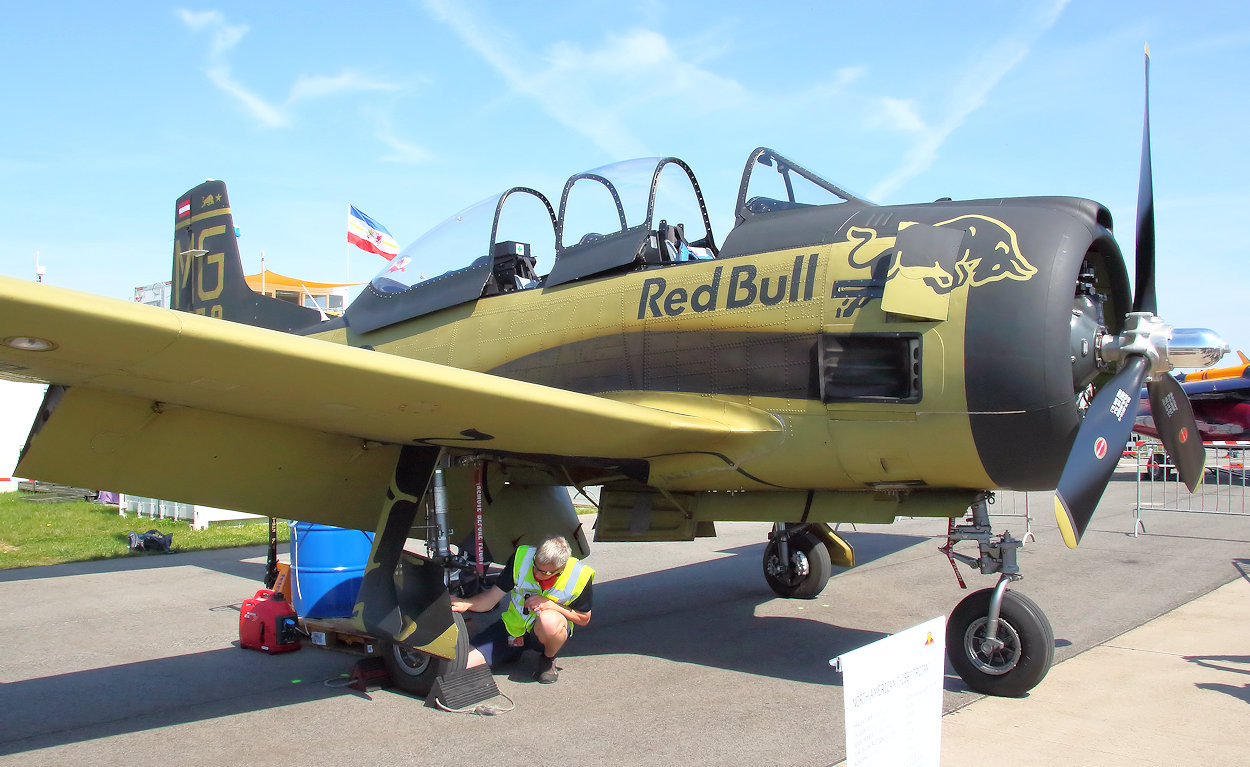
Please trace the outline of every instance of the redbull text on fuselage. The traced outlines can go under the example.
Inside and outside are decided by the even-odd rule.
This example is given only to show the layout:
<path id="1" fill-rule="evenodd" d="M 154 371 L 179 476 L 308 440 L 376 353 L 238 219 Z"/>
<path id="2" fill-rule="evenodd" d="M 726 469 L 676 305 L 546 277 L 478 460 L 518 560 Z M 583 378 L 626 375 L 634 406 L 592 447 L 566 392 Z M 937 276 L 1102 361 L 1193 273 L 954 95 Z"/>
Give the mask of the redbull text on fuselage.
<path id="1" fill-rule="evenodd" d="M 663 277 L 648 278 L 643 283 L 638 306 L 637 319 L 677 316 L 686 312 L 698 313 L 746 307 L 755 304 L 771 306 L 784 302 L 808 301 L 813 299 L 818 253 L 795 256 L 791 272 L 787 275 L 760 276 L 758 266 L 748 263 L 735 265 L 728 269 L 721 265 L 715 267 L 709 280 L 691 289 L 684 287 L 668 287 L 668 280 Z"/>

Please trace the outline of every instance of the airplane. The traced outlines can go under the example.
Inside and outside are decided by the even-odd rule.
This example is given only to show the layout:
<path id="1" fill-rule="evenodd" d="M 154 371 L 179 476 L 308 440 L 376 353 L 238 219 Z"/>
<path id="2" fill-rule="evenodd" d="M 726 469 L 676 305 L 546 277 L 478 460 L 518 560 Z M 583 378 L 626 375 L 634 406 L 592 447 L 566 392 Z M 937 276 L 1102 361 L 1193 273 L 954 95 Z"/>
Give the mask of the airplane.
<path id="1" fill-rule="evenodd" d="M 1192 407 L 1198 434 L 1202 442 L 1224 447 L 1236 447 L 1232 443 L 1244 442 L 1250 444 L 1250 362 L 1243 353 L 1238 352 L 1242 364 L 1176 376 Z M 1172 464 L 1165 450 L 1153 444 L 1147 451 L 1150 455 L 1148 464 L 1142 474 L 1142 478 L 1166 479 L 1172 471 Z M 1139 411 L 1133 427 L 1133 433 L 1157 439 L 1158 429 L 1144 392 L 1139 397 Z"/>
<path id="2" fill-rule="evenodd" d="M 1236 375 L 1225 375 L 1209 379 L 1187 379 L 1179 382 L 1192 406 L 1199 435 L 1203 442 L 1250 441 L 1250 364 L 1236 367 Z M 1158 437 L 1158 431 L 1151 412 L 1148 407 L 1138 413 L 1133 431 L 1149 437 Z"/>
<path id="3" fill-rule="evenodd" d="M 51 384 L 17 467 L 21 475 L 376 532 L 352 621 L 383 642 L 387 666 L 399 687 L 421 694 L 464 671 L 467 642 L 463 618 L 449 609 L 455 575 L 558 532 L 584 557 L 591 545 L 565 488 L 600 486 L 596 541 L 686 540 L 714 534 L 716 521 L 771 521 L 762 563 L 766 582 L 779 597 L 815 598 L 836 566 L 854 566 L 854 549 L 832 527 L 840 522 L 889 523 L 902 516 L 949 519 L 946 556 L 999 580 L 959 602 L 947 622 L 948 656 L 971 690 L 1021 696 L 1041 681 L 1053 660 L 1054 632 L 1039 605 L 1017 591 L 1019 540 L 991 529 L 987 505 L 995 490 L 1056 490 L 1055 514 L 1066 544 L 1076 546 L 1086 529 L 1132 426 L 1143 381 L 1186 482 L 1201 474 L 1203 455 L 1185 395 L 1167 370 L 1213 365 L 1227 347 L 1212 331 L 1175 329 L 1157 316 L 1147 99 L 1133 288 L 1105 206 L 1075 197 L 993 198 L 884 206 L 863 199 L 766 147 L 750 152 L 738 190 L 733 228 L 718 241 L 693 170 L 674 156 L 630 161 L 571 175 L 554 204 L 537 190 L 516 185 L 449 218 L 386 265 L 337 319 L 246 289 L 225 184 L 209 180 L 176 198 L 172 311 L 0 277 L 0 376 Z M 427 280 L 416 271 L 451 252 L 467 264 Z M 409 535 L 427 540 L 425 556 L 403 550 Z"/>
<path id="4" fill-rule="evenodd" d="M 1239 364 L 1196 372 L 1175 374 L 1175 376 L 1182 384 L 1191 382 L 1230 378 L 1242 378 L 1250 374 L 1250 360 L 1242 350 L 1237 352 L 1240 360 Z"/>

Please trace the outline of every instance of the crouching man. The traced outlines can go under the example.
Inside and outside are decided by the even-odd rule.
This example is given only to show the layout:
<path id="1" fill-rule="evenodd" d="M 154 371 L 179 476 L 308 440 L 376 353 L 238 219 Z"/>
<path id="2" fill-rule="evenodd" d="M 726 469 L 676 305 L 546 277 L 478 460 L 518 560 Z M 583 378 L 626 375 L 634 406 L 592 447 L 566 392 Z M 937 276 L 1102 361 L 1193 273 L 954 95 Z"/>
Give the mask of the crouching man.
<path id="1" fill-rule="evenodd" d="M 567 540 L 559 536 L 546 539 L 537 547 L 521 545 L 505 566 L 495 586 L 468 599 L 453 598 L 450 605 L 455 612 L 489 612 L 506 596 L 508 601 L 500 620 L 472 637 L 467 665 L 498 664 L 514 660 L 527 648 L 538 651 L 540 658 L 535 680 L 545 684 L 556 683 L 559 674 L 555 659 L 576 626 L 587 626 L 591 616 L 593 569 L 571 555 Z"/>

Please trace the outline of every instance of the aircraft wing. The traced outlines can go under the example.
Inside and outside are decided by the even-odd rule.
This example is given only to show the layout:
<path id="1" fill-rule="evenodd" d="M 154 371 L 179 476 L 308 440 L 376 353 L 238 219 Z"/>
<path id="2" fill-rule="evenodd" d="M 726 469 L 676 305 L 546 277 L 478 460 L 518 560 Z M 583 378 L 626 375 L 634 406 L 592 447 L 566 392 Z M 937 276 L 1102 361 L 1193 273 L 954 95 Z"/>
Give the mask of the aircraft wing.
<path id="1" fill-rule="evenodd" d="M 1250 401 L 1250 374 L 1241 376 L 1181 382 L 1182 388 L 1191 400 L 1223 400 L 1231 402 L 1240 401 Z"/>
<path id="2" fill-rule="evenodd" d="M 211 318 L 101 297 L 11 278 L 0 278 L 0 377 L 62 385 L 44 405 L 18 469 L 19 475 L 292 518 L 292 505 L 318 504 L 336 508 L 298 517 L 369 528 L 380 506 L 400 444 L 480 445 L 486 451 L 626 460 L 673 453 L 708 451 L 731 455 L 777 437 L 781 424 L 763 411 L 689 398 L 679 408 L 646 406 L 547 387 Z M 43 341 L 52 348 L 34 350 Z"/>

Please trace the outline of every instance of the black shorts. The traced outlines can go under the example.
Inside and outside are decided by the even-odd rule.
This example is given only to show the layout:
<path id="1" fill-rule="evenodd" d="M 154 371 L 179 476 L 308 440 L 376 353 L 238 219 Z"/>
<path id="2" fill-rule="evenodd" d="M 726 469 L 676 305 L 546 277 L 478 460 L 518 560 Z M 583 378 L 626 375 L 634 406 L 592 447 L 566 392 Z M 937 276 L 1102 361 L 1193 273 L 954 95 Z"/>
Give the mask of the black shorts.
<path id="1" fill-rule="evenodd" d="M 496 620 L 476 634 L 469 640 L 471 645 L 481 651 L 490 665 L 509 662 L 517 659 L 526 648 L 541 653 L 545 652 L 542 644 L 532 632 L 528 632 L 523 636 L 524 646 L 514 646 L 509 643 L 510 634 L 502 620 Z"/>

